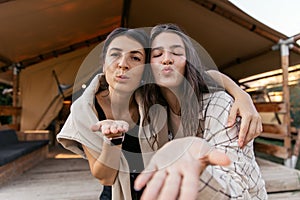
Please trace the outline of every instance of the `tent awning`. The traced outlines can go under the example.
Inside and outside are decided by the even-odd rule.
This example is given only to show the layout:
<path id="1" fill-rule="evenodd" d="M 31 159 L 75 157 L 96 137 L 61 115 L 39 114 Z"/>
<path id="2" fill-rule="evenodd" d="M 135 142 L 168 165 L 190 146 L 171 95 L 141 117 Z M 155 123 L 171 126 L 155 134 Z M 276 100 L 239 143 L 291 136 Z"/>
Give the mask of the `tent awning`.
<path id="1" fill-rule="evenodd" d="M 26 1 L 1 1 L 0 6 L 0 23 L 2 27 L 0 31 L 0 68 L 3 72 L 13 63 L 20 63 L 25 67 L 58 56 L 63 53 L 72 51 L 79 47 L 103 40 L 104 36 L 116 27 L 120 26 L 123 21 L 125 26 L 132 27 L 144 27 L 153 26 L 159 23 L 175 23 L 185 29 L 188 34 L 202 45 L 209 53 L 221 71 L 237 80 L 258 73 L 280 68 L 280 55 L 278 51 L 272 51 L 271 47 L 281 39 L 286 39 L 286 36 L 273 30 L 249 16 L 229 2 L 224 0 L 154 0 L 150 1 L 130 0 L 94 0 L 86 1 L 82 0 L 64 1 L 30 0 Z M 290 60 L 291 65 L 300 63 L 299 47 L 297 51 L 291 51 Z"/>
<path id="2" fill-rule="evenodd" d="M 62 99 L 57 97 L 57 89 L 52 74 L 52 69 L 58 71 L 59 79 L 71 85 L 80 64 L 86 55 L 85 51 L 103 40 L 115 27 L 124 26 L 132 28 L 141 27 L 150 27 L 162 23 L 176 23 L 181 27 L 195 40 L 204 47 L 213 59 L 220 71 L 228 75 L 235 80 L 275 69 L 280 69 L 280 51 L 272 51 L 272 46 L 278 43 L 279 39 L 287 39 L 286 36 L 268 27 L 252 18 L 226 0 L 153 0 L 149 1 L 133 0 L 66 0 L 62 1 L 32 0 L 23 1 L 8 0 L 0 2 L 0 82 L 12 85 L 12 66 L 18 66 L 21 71 L 20 76 L 21 95 L 26 94 L 21 102 L 23 119 L 23 125 L 26 129 L 45 128 L 59 111 L 60 105 L 50 102 L 58 102 Z M 299 46 L 295 46 L 290 52 L 290 65 L 300 64 L 300 53 Z M 47 109 L 52 105 L 51 109 L 45 111 L 37 108 L 33 109 L 31 97 L 35 97 L 34 102 Z M 80 54 L 80 56 L 73 60 L 69 60 L 69 56 Z M 34 87 L 43 88 L 39 91 Z M 22 85 L 22 81 L 27 83 Z M 41 73 L 44 69 L 45 73 Z"/>

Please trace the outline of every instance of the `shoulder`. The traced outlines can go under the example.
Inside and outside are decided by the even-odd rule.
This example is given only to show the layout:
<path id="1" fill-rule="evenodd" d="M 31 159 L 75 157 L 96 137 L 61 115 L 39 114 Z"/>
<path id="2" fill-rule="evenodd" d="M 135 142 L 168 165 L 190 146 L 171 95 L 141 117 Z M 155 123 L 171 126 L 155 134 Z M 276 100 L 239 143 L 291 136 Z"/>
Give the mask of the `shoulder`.
<path id="1" fill-rule="evenodd" d="M 81 96 L 76 99 L 73 103 L 72 106 L 75 107 L 79 107 L 83 104 L 85 105 L 86 103 L 91 104 L 93 104 L 95 95 L 100 87 L 101 87 L 101 80 L 105 78 L 103 73 L 94 76 L 90 83 L 85 89 Z"/>
<path id="2" fill-rule="evenodd" d="M 206 94 L 203 95 L 202 108 L 202 114 L 204 114 L 203 116 L 211 115 L 218 116 L 225 115 L 229 115 L 229 112 L 234 101 L 233 99 L 229 94 L 224 91 L 219 91 L 217 92 Z"/>
<path id="3" fill-rule="evenodd" d="M 224 91 L 217 91 L 219 92 L 215 92 L 206 94 L 203 95 L 203 106 L 207 106 L 218 105 L 218 106 L 225 105 L 231 105 L 234 101 L 234 100 L 229 94 Z"/>

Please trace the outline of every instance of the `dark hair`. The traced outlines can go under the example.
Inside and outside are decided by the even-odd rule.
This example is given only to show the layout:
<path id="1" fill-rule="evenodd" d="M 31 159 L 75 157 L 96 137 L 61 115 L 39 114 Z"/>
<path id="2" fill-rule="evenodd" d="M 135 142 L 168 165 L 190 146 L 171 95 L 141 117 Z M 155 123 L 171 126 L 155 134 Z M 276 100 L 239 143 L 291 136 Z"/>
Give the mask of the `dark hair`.
<path id="1" fill-rule="evenodd" d="M 180 87 L 183 95 L 178 98 L 185 99 L 181 103 L 181 116 L 183 128 L 185 136 L 194 135 L 202 135 L 202 127 L 199 127 L 199 113 L 202 109 L 203 93 L 208 93 L 211 88 L 218 88 L 216 82 L 211 79 L 204 70 L 204 68 L 201 63 L 198 53 L 189 37 L 176 25 L 172 24 L 161 24 L 152 28 L 150 38 L 150 45 L 156 37 L 160 34 L 164 32 L 168 32 L 177 34 L 182 40 L 185 46 L 186 54 L 185 80 Z M 157 103 L 163 103 L 164 105 L 168 105 L 163 100 L 162 94 L 158 92 L 159 91 L 159 86 L 153 84 L 146 90 L 145 101 L 145 118 L 151 126 L 149 114 L 149 110 L 151 106 Z M 150 82 L 155 81 L 152 74 L 148 77 L 151 79 Z M 156 133 L 151 133 L 152 136 L 156 137 Z M 150 91 L 156 91 L 156 92 L 156 94 Z"/>
<path id="2" fill-rule="evenodd" d="M 149 38 L 147 34 L 141 29 L 132 29 L 120 27 L 115 29 L 107 36 L 107 37 L 104 43 L 102 50 L 101 56 L 101 60 L 104 62 L 108 47 L 112 41 L 116 38 L 120 36 L 126 36 L 131 38 L 135 40 L 141 44 L 144 48 L 145 52 L 149 50 Z M 146 55 L 148 55 L 147 53 Z"/>
<path id="3" fill-rule="evenodd" d="M 149 37 L 147 33 L 144 30 L 140 29 L 132 29 L 120 27 L 115 29 L 109 34 L 104 42 L 102 50 L 100 57 L 101 64 L 103 65 L 104 63 L 108 48 L 111 42 L 116 38 L 120 36 L 126 36 L 132 39 L 133 39 L 142 45 L 144 49 L 146 57 L 145 60 L 145 64 L 148 63 L 149 59 Z M 108 83 L 107 83 L 104 76 L 102 77 L 104 77 L 101 81 L 101 87 L 99 88 L 97 93 L 103 90 L 107 89 L 108 85 Z M 143 78 L 145 75 L 145 73 L 143 73 Z"/>

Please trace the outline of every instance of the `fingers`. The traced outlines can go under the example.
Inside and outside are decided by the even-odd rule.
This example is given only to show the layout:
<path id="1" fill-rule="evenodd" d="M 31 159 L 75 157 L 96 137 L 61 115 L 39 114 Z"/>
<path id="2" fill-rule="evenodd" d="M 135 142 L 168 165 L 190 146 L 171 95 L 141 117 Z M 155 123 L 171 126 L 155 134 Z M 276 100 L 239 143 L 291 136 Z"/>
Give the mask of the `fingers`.
<path id="1" fill-rule="evenodd" d="M 103 121 L 98 121 L 97 123 L 91 126 L 91 130 L 95 132 L 95 131 L 99 131 L 101 128 Z"/>
<path id="2" fill-rule="evenodd" d="M 259 121 L 258 124 L 254 137 L 256 137 L 260 135 L 263 131 L 263 129 L 261 117 L 259 117 Z"/>
<path id="3" fill-rule="evenodd" d="M 183 177 L 183 178 L 181 186 L 182 185 L 180 192 L 179 200 L 192 199 L 196 199 L 198 191 L 199 181 L 199 176 L 197 176 L 197 174 L 190 173 L 186 173 Z"/>
<path id="4" fill-rule="evenodd" d="M 181 185 L 181 174 L 177 171 L 175 171 L 171 169 L 172 170 L 168 170 L 167 176 L 165 180 L 164 185 L 166 187 L 163 187 L 158 198 L 163 200 L 165 199 L 169 199 L 170 200 L 174 199 L 174 200 L 178 197 Z M 189 198 L 184 198 L 187 199 L 191 199 Z"/>
<path id="5" fill-rule="evenodd" d="M 250 141 L 256 137 L 259 136 L 262 131 L 262 124 L 261 117 L 258 115 L 254 116 L 247 116 L 243 118 L 242 117 L 241 128 L 239 134 L 239 140 L 238 142 L 240 147 L 242 148 Z"/>
<path id="6" fill-rule="evenodd" d="M 248 132 L 245 137 L 243 143 L 241 143 L 238 145 L 242 148 L 251 140 L 254 138 L 257 130 L 257 126 L 259 125 L 257 121 L 258 120 L 254 118 L 254 120 L 253 118 L 250 124 Z"/>
<path id="7" fill-rule="evenodd" d="M 248 134 L 249 125 L 251 121 L 250 116 L 242 116 L 241 124 L 238 139 L 239 137 L 238 142 L 238 143 L 241 148 L 244 144 L 244 142 L 246 138 L 247 132 Z"/>
<path id="8" fill-rule="evenodd" d="M 232 109 L 231 107 L 228 119 L 227 126 L 229 126 L 229 127 L 233 125 L 235 122 L 238 111 L 237 105 L 236 107 L 235 105 L 237 104 L 233 104 Z"/>
<path id="9" fill-rule="evenodd" d="M 100 131 L 104 134 L 106 135 L 111 134 L 118 134 L 115 136 L 117 136 L 123 133 L 128 131 L 129 127 L 129 125 L 127 122 L 120 120 L 103 120 L 98 122 L 90 128 L 92 129 L 90 130 L 95 131 Z M 110 136 L 114 136 L 116 135 L 112 135 Z"/>
<path id="10" fill-rule="evenodd" d="M 166 172 L 163 170 L 159 171 L 157 171 L 153 176 L 151 180 L 148 182 L 147 186 L 143 192 L 141 199 L 154 200 L 158 199 L 158 196 L 162 187 L 164 183 L 164 181 L 166 177 Z"/>
<path id="11" fill-rule="evenodd" d="M 156 171 L 154 170 L 148 171 L 148 169 L 146 173 L 145 169 L 136 179 L 134 183 L 134 189 L 138 191 L 142 189 L 149 181 L 155 173 Z"/>

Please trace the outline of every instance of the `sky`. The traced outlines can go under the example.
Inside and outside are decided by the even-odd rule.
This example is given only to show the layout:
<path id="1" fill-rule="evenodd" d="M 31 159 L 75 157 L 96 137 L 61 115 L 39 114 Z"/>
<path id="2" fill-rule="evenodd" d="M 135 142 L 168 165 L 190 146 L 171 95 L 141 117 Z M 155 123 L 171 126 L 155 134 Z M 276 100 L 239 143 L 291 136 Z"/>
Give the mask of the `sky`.
<path id="1" fill-rule="evenodd" d="M 289 37 L 293 36 L 300 33 L 300 0 L 228 0 L 232 3 L 238 7 L 249 15 L 268 26 L 280 32 Z"/>

